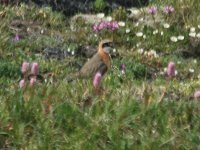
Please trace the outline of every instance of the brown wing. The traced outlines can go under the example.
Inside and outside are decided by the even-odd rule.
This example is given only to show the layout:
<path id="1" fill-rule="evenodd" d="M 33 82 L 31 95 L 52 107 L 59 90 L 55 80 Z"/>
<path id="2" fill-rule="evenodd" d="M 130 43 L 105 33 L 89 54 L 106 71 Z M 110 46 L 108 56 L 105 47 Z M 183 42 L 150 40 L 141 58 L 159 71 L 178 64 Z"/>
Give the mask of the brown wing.
<path id="1" fill-rule="evenodd" d="M 107 67 L 103 61 L 98 53 L 94 55 L 89 61 L 85 63 L 83 67 L 81 68 L 80 72 L 80 76 L 85 77 L 89 77 L 94 76 L 95 73 L 99 71 L 99 73 L 100 71 L 102 75 L 107 71 Z"/>

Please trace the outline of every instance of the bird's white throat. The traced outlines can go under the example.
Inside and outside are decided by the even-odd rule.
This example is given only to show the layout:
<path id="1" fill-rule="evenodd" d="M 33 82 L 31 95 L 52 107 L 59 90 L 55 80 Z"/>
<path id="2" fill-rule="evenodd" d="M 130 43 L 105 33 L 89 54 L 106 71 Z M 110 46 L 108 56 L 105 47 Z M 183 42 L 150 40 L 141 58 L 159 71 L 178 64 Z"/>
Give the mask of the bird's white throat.
<path id="1" fill-rule="evenodd" d="M 111 53 L 109 52 L 113 49 L 110 47 L 104 47 L 104 51 L 107 53 Z"/>

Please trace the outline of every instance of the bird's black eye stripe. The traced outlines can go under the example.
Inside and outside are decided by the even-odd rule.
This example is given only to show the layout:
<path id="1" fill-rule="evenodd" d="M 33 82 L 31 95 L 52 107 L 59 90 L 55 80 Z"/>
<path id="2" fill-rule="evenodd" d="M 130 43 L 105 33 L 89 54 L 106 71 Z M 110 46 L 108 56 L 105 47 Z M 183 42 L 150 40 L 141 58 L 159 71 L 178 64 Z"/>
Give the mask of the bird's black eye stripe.
<path id="1" fill-rule="evenodd" d="M 113 43 L 111 42 L 107 42 L 109 43 L 105 43 L 101 46 L 104 48 L 105 47 L 112 47 L 113 45 Z"/>

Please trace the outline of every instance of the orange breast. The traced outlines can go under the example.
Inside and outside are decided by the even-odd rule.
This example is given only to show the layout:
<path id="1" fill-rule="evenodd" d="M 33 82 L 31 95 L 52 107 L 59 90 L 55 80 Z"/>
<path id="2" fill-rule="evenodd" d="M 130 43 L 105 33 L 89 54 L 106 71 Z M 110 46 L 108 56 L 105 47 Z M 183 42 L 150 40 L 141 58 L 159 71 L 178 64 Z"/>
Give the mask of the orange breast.
<path id="1" fill-rule="evenodd" d="M 103 49 L 101 48 L 99 48 L 98 52 L 101 57 L 103 61 L 107 66 L 109 69 L 110 67 L 111 64 L 110 63 L 110 58 L 109 54 L 105 53 Z"/>

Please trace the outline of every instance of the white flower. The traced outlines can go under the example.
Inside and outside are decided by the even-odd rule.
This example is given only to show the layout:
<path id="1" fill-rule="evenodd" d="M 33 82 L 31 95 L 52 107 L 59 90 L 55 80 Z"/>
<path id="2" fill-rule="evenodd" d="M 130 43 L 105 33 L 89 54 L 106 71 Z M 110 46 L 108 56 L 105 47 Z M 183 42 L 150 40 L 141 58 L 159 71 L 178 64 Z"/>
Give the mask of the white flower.
<path id="1" fill-rule="evenodd" d="M 137 9 L 133 10 L 130 12 L 135 15 L 137 15 L 141 12 Z"/>
<path id="2" fill-rule="evenodd" d="M 178 73 L 177 69 L 176 71 L 175 69 L 175 75 L 179 74 Z"/>
<path id="3" fill-rule="evenodd" d="M 196 58 L 195 60 L 194 58 L 193 63 L 195 63 L 196 65 L 197 61 Z"/>
<path id="4" fill-rule="evenodd" d="M 139 21 L 142 22 L 144 21 L 144 18 L 140 18 Z"/>
<path id="5" fill-rule="evenodd" d="M 113 50 L 114 54 L 116 51 L 115 47 Z"/>
<path id="6" fill-rule="evenodd" d="M 160 73 L 160 75 L 164 75 L 165 74 L 162 70 Z"/>
<path id="7" fill-rule="evenodd" d="M 143 32 L 137 32 L 136 35 L 138 37 L 142 37 L 143 36 Z"/>
<path id="8" fill-rule="evenodd" d="M 181 61 L 178 61 L 177 64 L 181 64 Z"/>
<path id="9" fill-rule="evenodd" d="M 178 41 L 177 37 L 173 36 L 169 39 L 173 42 L 177 42 Z"/>
<path id="10" fill-rule="evenodd" d="M 28 26 L 27 31 L 27 32 L 31 31 L 31 30 Z"/>
<path id="11" fill-rule="evenodd" d="M 146 39 L 146 35 L 143 35 L 143 39 Z"/>
<path id="12" fill-rule="evenodd" d="M 41 14 L 44 12 L 41 8 L 39 11 L 40 15 Z"/>
<path id="13" fill-rule="evenodd" d="M 145 51 L 143 50 L 145 49 L 141 48 L 136 51 L 140 54 L 141 54 Z"/>
<path id="14" fill-rule="evenodd" d="M 40 32 L 42 35 L 44 32 L 43 28 Z"/>
<path id="15" fill-rule="evenodd" d="M 200 33 L 196 34 L 196 37 L 199 38 L 200 38 Z"/>
<path id="16" fill-rule="evenodd" d="M 195 27 L 191 27 L 190 30 L 190 32 L 195 32 Z"/>
<path id="17" fill-rule="evenodd" d="M 146 50 L 144 53 L 145 56 L 149 54 L 148 53 Z"/>
<path id="18" fill-rule="evenodd" d="M 200 25 L 198 25 L 199 30 L 200 29 Z"/>
<path id="19" fill-rule="evenodd" d="M 155 50 L 151 50 L 148 52 L 148 56 L 152 56 L 156 58 L 158 57 L 158 56 Z"/>
<path id="20" fill-rule="evenodd" d="M 164 68 L 164 72 L 167 72 L 167 68 Z"/>
<path id="21" fill-rule="evenodd" d="M 76 52 L 72 51 L 71 54 L 74 55 L 75 53 Z"/>
<path id="22" fill-rule="evenodd" d="M 194 73 L 194 69 L 190 68 L 189 71 L 190 73 Z"/>
<path id="23" fill-rule="evenodd" d="M 153 31 L 153 33 L 154 35 L 158 33 L 158 30 L 157 29 Z"/>
<path id="24" fill-rule="evenodd" d="M 165 23 L 163 24 L 164 28 L 169 28 L 171 26 L 167 23 Z"/>
<path id="25" fill-rule="evenodd" d="M 69 47 L 67 50 L 69 53 L 71 51 Z"/>
<path id="26" fill-rule="evenodd" d="M 136 44 L 136 47 L 138 47 L 142 44 L 140 42 Z"/>
<path id="27" fill-rule="evenodd" d="M 125 22 L 121 21 L 117 23 L 119 24 L 117 25 L 124 27 L 125 26 Z"/>
<path id="28" fill-rule="evenodd" d="M 138 21 L 135 25 L 135 27 L 138 27 L 139 26 L 139 22 Z"/>
<path id="29" fill-rule="evenodd" d="M 164 32 L 162 31 L 161 30 L 160 35 L 163 36 Z"/>
<path id="30" fill-rule="evenodd" d="M 130 29 L 128 29 L 130 28 L 126 29 L 126 33 L 130 33 Z"/>
<path id="31" fill-rule="evenodd" d="M 109 16 L 105 19 L 108 21 L 112 21 L 112 17 L 110 16 Z"/>
<path id="32" fill-rule="evenodd" d="M 176 38 L 178 38 L 178 40 L 184 40 L 184 36 L 180 35 Z"/>
<path id="33" fill-rule="evenodd" d="M 185 26 L 186 30 L 187 29 L 191 27 L 188 25 Z"/>
<path id="34" fill-rule="evenodd" d="M 104 18 L 105 14 L 103 13 L 99 13 L 98 12 L 97 17 L 101 19 Z"/>
<path id="35" fill-rule="evenodd" d="M 191 37 L 196 37 L 196 33 L 194 32 L 190 32 L 189 35 Z"/>

